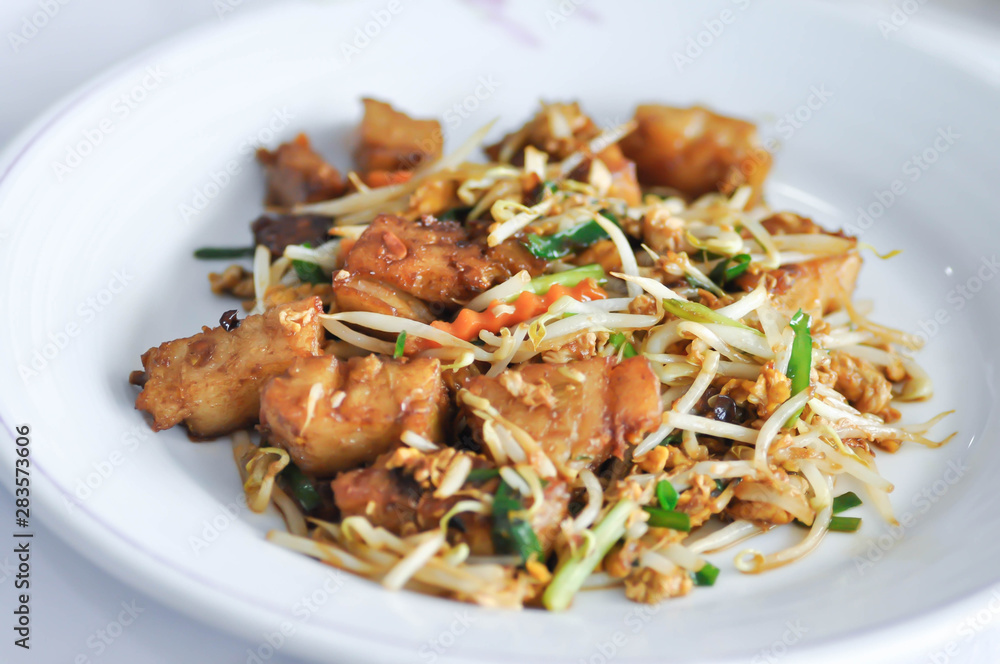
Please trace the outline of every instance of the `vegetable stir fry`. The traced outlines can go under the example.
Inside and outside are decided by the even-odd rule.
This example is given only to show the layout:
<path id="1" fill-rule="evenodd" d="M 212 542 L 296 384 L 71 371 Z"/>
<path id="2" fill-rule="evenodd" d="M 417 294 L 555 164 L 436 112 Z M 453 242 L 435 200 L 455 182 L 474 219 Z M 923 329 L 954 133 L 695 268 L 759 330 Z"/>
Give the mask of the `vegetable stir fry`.
<path id="1" fill-rule="evenodd" d="M 251 509 L 278 508 L 289 529 L 268 534 L 270 541 L 384 585 L 491 606 L 566 609 L 587 586 L 619 585 L 633 601 L 652 603 L 724 582 L 727 574 L 763 572 L 803 558 L 831 531 L 854 533 L 868 517 L 894 521 L 888 497 L 894 486 L 876 470 L 875 450 L 895 452 L 904 442 L 936 447 L 928 433 L 947 413 L 921 424 L 899 425 L 901 402 L 930 398 L 932 381 L 912 358 L 918 339 L 869 320 L 870 304 L 851 299 L 861 262 L 857 240 L 765 203 L 763 184 L 771 162 L 752 124 L 699 108 L 641 105 L 627 124 L 602 129 L 574 103 L 546 103 L 527 123 L 485 148 L 486 161 L 472 160 L 492 126 L 483 127 L 453 152 L 445 152 L 438 121 L 412 118 L 385 103 L 366 98 L 354 170 L 343 175 L 302 136 L 258 156 L 268 175 L 267 212 L 252 223 L 253 241 L 197 250 L 199 260 L 249 259 L 208 275 L 214 294 L 244 299 L 245 318 L 226 302 L 220 326 L 149 349 L 130 381 L 141 387 L 136 404 L 159 430 L 182 424 L 197 438 L 229 435 Z M 784 550 L 720 552 L 776 527 L 795 523 L 799 541 Z"/>

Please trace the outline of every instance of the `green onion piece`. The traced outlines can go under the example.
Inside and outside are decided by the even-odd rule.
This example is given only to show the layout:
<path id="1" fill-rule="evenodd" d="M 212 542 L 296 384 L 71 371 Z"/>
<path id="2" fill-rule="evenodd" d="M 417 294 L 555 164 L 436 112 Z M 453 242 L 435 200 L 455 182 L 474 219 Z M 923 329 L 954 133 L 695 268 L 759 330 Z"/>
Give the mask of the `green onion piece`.
<path id="1" fill-rule="evenodd" d="M 790 320 L 790 327 L 795 331 L 786 375 L 791 381 L 791 396 L 795 396 L 809 387 L 812 355 L 812 340 L 810 332 L 811 322 L 811 317 L 800 309 Z M 785 426 L 793 427 L 803 409 L 801 409 L 790 417 Z"/>
<path id="2" fill-rule="evenodd" d="M 406 337 L 407 335 L 405 329 L 399 333 L 395 345 L 393 356 L 396 359 L 403 357 L 405 347 Z"/>
<path id="3" fill-rule="evenodd" d="M 454 221 L 464 221 L 467 215 L 473 209 L 470 207 L 463 207 L 458 207 L 452 208 L 442 213 L 438 218 L 439 220 Z"/>
<path id="4" fill-rule="evenodd" d="M 707 562 L 705 562 L 701 569 L 693 574 L 693 578 L 696 585 L 701 586 L 713 586 L 720 572 L 718 568 Z"/>
<path id="5" fill-rule="evenodd" d="M 621 332 L 612 334 L 609 338 L 609 341 L 615 350 L 622 352 L 622 358 L 626 359 L 637 356 L 638 354 L 633 345 L 627 341 L 627 336 Z M 622 349 L 624 345 L 624 351 Z"/>
<path id="6" fill-rule="evenodd" d="M 714 482 L 715 482 L 716 490 L 720 492 L 725 490 L 726 486 L 726 482 L 720 479 L 715 479 Z"/>
<path id="7" fill-rule="evenodd" d="M 680 432 L 676 432 L 669 435 L 660 443 L 660 446 L 664 446 L 675 445 L 681 444 L 683 440 L 683 434 Z"/>
<path id="8" fill-rule="evenodd" d="M 725 258 L 716 265 L 709 274 L 712 281 L 722 286 L 742 275 L 748 268 L 752 257 L 748 254 L 739 254 L 735 256 Z M 730 262 L 735 263 L 730 267 Z"/>
<path id="9" fill-rule="evenodd" d="M 499 470 L 495 468 L 482 468 L 470 470 L 466 480 L 468 482 L 482 482 L 499 476 Z"/>
<path id="10" fill-rule="evenodd" d="M 299 279 L 304 283 L 318 284 L 330 281 L 330 277 L 324 274 L 319 265 L 311 262 L 300 260 L 292 260 L 292 265 L 296 272 Z"/>
<path id="11" fill-rule="evenodd" d="M 685 275 L 685 279 L 692 288 L 704 290 L 720 296 L 724 295 L 724 291 L 714 283 L 704 282 L 692 275 Z"/>
<path id="12" fill-rule="evenodd" d="M 620 500 L 591 531 L 593 537 L 592 546 L 578 548 L 576 552 L 563 560 L 543 595 L 542 602 L 547 609 L 555 611 L 564 610 L 569 606 L 574 596 L 587 578 L 612 547 L 625 533 L 625 522 L 638 505 L 632 500 Z"/>
<path id="13" fill-rule="evenodd" d="M 539 295 L 543 295 L 554 285 L 559 284 L 565 287 L 574 287 L 589 277 L 600 283 L 604 283 L 607 278 L 602 267 L 597 263 L 565 271 L 533 278 L 528 284 L 527 290 Z"/>
<path id="14" fill-rule="evenodd" d="M 832 513 L 837 514 L 862 504 L 862 500 L 853 492 L 848 492 L 834 498 L 832 505 Z"/>
<path id="15" fill-rule="evenodd" d="M 321 501 L 318 491 L 312 481 L 292 462 L 280 473 L 283 482 L 292 496 L 307 513 L 320 505 Z"/>
<path id="16" fill-rule="evenodd" d="M 832 517 L 827 530 L 839 532 L 856 532 L 861 524 L 861 518 L 836 516 Z"/>
<path id="17" fill-rule="evenodd" d="M 197 249 L 194 253 L 194 257 L 198 259 L 227 259 L 236 258 L 253 257 L 255 252 L 255 247 L 232 247 L 228 248 L 218 247 L 205 247 Z"/>
<path id="18" fill-rule="evenodd" d="M 541 560 L 543 553 L 541 546 L 536 535 L 528 521 L 511 514 L 522 512 L 524 508 L 515 491 L 506 482 L 502 480 L 493 501 L 493 527 L 492 534 L 495 547 L 498 553 L 519 553 L 523 563 L 534 557 Z"/>
<path id="19" fill-rule="evenodd" d="M 547 236 L 542 236 L 532 233 L 527 236 L 524 245 L 534 256 L 548 260 L 558 259 L 587 247 L 608 236 L 602 227 L 594 221 L 588 221 L 566 230 Z"/>
<path id="20" fill-rule="evenodd" d="M 669 511 L 674 509 L 677 505 L 679 499 L 679 495 L 669 480 L 660 480 L 656 486 L 656 495 L 659 503 L 662 508 Z"/>
<path id="21" fill-rule="evenodd" d="M 650 527 L 667 528 L 680 531 L 688 532 L 692 529 L 689 515 L 683 512 L 671 511 L 651 506 L 646 506 L 642 509 L 649 513 L 650 517 L 647 523 Z"/>
<path id="22" fill-rule="evenodd" d="M 663 300 L 663 306 L 668 312 L 681 319 L 699 323 L 714 323 L 749 330 L 759 335 L 763 334 L 757 330 L 737 321 L 720 314 L 706 306 L 699 303 L 676 299 Z"/>

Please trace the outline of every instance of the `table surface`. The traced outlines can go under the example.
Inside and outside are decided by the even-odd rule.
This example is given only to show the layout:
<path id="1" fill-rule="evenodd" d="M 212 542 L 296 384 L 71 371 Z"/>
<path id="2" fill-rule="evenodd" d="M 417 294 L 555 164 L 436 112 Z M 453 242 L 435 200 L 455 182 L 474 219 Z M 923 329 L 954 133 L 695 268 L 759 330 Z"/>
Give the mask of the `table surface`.
<path id="1" fill-rule="evenodd" d="M 14 647 L 6 620 L 0 620 L 0 662 L 150 663 L 209 662 L 219 664 L 248 662 L 249 643 L 197 622 L 109 576 L 84 559 L 49 530 L 39 526 L 33 545 L 32 572 L 33 639 L 30 652 Z M 8 35 L 39 9 L 40 0 L 4 0 L 0 9 L 0 31 L 6 43 L 0 49 L 0 147 L 10 140 L 44 110 L 86 80 L 146 46 L 192 26 L 220 21 L 213 0 L 101 0 L 86 2 L 58 0 L 59 10 L 37 35 L 15 50 Z M 1000 3 L 995 0 L 952 0 L 922 7 L 899 37 L 950 60 L 1000 86 Z M 1000 662 L 1000 625 L 990 625 L 948 662 Z M 9 617 L 14 594 L 10 547 L 2 546 L 0 556 L 0 615 Z M 107 630 L 123 610 L 124 604 L 138 616 L 119 636 L 116 629 Z M 0 488 L 0 514 L 14 513 L 13 496 Z M 251 11 L 271 0 L 247 0 L 235 4 L 238 11 Z M 299 661 L 279 653 L 267 661 L 272 664 L 292 664 Z M 888 0 L 872 2 L 888 16 L 894 3 Z"/>

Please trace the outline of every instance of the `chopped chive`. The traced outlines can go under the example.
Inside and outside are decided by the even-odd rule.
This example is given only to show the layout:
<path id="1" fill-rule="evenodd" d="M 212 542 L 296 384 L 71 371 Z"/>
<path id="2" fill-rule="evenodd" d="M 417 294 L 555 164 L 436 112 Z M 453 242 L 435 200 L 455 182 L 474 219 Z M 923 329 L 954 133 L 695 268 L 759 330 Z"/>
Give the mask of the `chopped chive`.
<path id="1" fill-rule="evenodd" d="M 395 345 L 393 356 L 396 359 L 403 357 L 405 347 L 406 337 L 407 335 L 404 329 L 398 336 Z"/>
<path id="2" fill-rule="evenodd" d="M 656 486 L 656 496 L 661 507 L 665 510 L 674 510 L 679 500 L 679 495 L 669 480 L 660 480 Z"/>
<path id="3" fill-rule="evenodd" d="M 552 274 L 543 275 L 535 278 L 529 282 L 527 290 L 539 295 L 543 295 L 554 285 L 558 284 L 571 289 L 586 279 L 591 278 L 600 283 L 606 282 L 607 277 L 602 267 L 596 263 Z"/>
<path id="4" fill-rule="evenodd" d="M 735 320 L 719 313 L 702 304 L 685 300 L 672 299 L 663 301 L 664 310 L 681 319 L 699 323 L 714 323 L 747 330 L 762 336 L 761 332 Z"/>
<path id="5" fill-rule="evenodd" d="M 861 518 L 853 517 L 848 517 L 834 516 L 831 520 L 827 530 L 839 532 L 856 532 L 861 524 Z"/>
<path id="6" fill-rule="evenodd" d="M 492 536 L 497 553 L 518 553 L 523 563 L 533 558 L 542 559 L 543 551 L 536 534 L 527 520 L 513 515 L 522 512 L 524 508 L 514 489 L 502 480 L 495 495 L 492 509 L 493 517 Z"/>
<path id="7" fill-rule="evenodd" d="M 482 468 L 470 470 L 466 480 L 468 482 L 482 482 L 499 476 L 499 470 L 495 468 Z"/>
<path id="8" fill-rule="evenodd" d="M 610 336 L 609 341 L 615 350 L 617 351 L 621 350 L 623 359 L 626 359 L 637 356 L 638 354 L 633 345 L 627 341 L 627 336 L 621 331 Z"/>
<path id="9" fill-rule="evenodd" d="M 321 499 L 315 485 L 294 463 L 290 463 L 281 473 L 282 479 L 291 494 L 304 510 L 308 512 L 314 509 L 320 505 Z"/>
<path id="10" fill-rule="evenodd" d="M 325 275 L 319 265 L 308 261 L 298 260 L 293 260 L 292 264 L 300 281 L 313 284 L 325 283 L 331 280 Z"/>
<path id="11" fill-rule="evenodd" d="M 716 567 L 710 563 L 705 562 L 701 569 L 693 574 L 693 578 L 696 585 L 701 586 L 713 586 L 720 572 L 719 568 Z"/>
<path id="12" fill-rule="evenodd" d="M 255 252 L 255 247 L 204 247 L 197 249 L 194 253 L 194 257 L 198 259 L 223 259 L 236 258 L 253 257 Z"/>
<path id="13" fill-rule="evenodd" d="M 750 254 L 737 254 L 739 255 L 724 259 L 715 266 L 709 274 L 710 279 L 721 286 L 725 286 L 729 282 L 741 275 L 748 269 L 751 259 Z M 733 265 L 729 266 L 732 261 Z"/>
<path id="14" fill-rule="evenodd" d="M 809 387 L 812 355 L 812 340 L 810 331 L 811 323 L 811 316 L 800 309 L 792 318 L 789 325 L 794 332 L 791 351 L 786 374 L 790 381 L 790 396 L 795 396 Z M 790 427 L 794 426 L 803 409 L 801 409 L 790 417 L 785 426 Z"/>
<path id="15" fill-rule="evenodd" d="M 676 432 L 669 435 L 659 444 L 662 446 L 677 445 L 681 443 L 683 439 L 683 434 L 680 432 Z"/>
<path id="16" fill-rule="evenodd" d="M 854 507 L 856 507 L 862 504 L 862 500 L 853 492 L 848 492 L 834 498 L 832 505 L 832 510 L 833 514 L 838 514 Z"/>
<path id="17" fill-rule="evenodd" d="M 675 530 L 687 532 L 691 531 L 691 524 L 689 515 L 683 512 L 671 511 L 651 506 L 644 506 L 644 510 L 651 515 L 647 523 L 650 527 L 667 528 Z"/>

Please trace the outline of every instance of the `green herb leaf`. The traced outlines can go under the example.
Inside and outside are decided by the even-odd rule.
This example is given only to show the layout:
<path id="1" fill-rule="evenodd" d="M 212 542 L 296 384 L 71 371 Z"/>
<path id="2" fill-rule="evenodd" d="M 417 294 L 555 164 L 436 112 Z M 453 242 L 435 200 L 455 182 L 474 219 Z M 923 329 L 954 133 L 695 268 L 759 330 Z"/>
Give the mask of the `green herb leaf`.
<path id="1" fill-rule="evenodd" d="M 827 530 L 839 532 L 856 532 L 861 524 L 862 518 L 834 516 L 831 520 Z"/>
<path id="2" fill-rule="evenodd" d="M 691 531 L 691 524 L 689 515 L 683 512 L 672 511 L 652 506 L 644 506 L 644 510 L 651 515 L 647 523 L 650 527 L 668 528 L 680 531 L 687 532 Z"/>
<path id="3" fill-rule="evenodd" d="M 600 283 L 604 283 L 607 278 L 602 267 L 597 264 L 592 264 L 557 273 L 536 277 L 529 282 L 527 290 L 539 295 L 543 295 L 554 285 L 559 284 L 565 287 L 574 287 L 589 277 Z"/>
<path id="4" fill-rule="evenodd" d="M 233 247 L 229 248 L 215 247 L 204 247 L 197 249 L 194 253 L 194 258 L 199 259 L 211 260 L 214 259 L 225 259 L 253 257 L 255 252 L 255 247 Z"/>
<path id="5" fill-rule="evenodd" d="M 534 557 L 541 560 L 543 552 L 537 537 L 529 522 L 519 516 L 511 516 L 524 510 L 516 491 L 502 480 L 493 501 L 493 528 L 492 532 L 494 545 L 498 553 L 518 553 L 521 557 L 523 563 Z"/>
<path id="6" fill-rule="evenodd" d="M 465 221 L 468 214 L 472 209 L 471 207 L 462 207 L 460 206 L 447 210 L 438 217 L 439 220 L 454 221 Z"/>
<path id="7" fill-rule="evenodd" d="M 292 462 L 280 473 L 281 480 L 291 495 L 300 505 L 304 511 L 308 512 L 318 507 L 322 500 L 313 482 Z"/>
<path id="8" fill-rule="evenodd" d="M 615 350 L 622 352 L 622 358 L 626 359 L 637 356 L 638 354 L 633 345 L 627 341 L 626 333 L 620 332 L 612 334 L 609 338 L 609 341 Z"/>
<path id="9" fill-rule="evenodd" d="M 499 470 L 495 468 L 482 468 L 470 470 L 466 480 L 468 482 L 482 482 L 499 476 Z"/>
<path id="10" fill-rule="evenodd" d="M 304 283 L 318 284 L 330 281 L 330 277 L 324 274 L 319 265 L 311 262 L 300 260 L 293 260 L 292 265 L 296 272 L 299 279 Z"/>
<path id="11" fill-rule="evenodd" d="M 718 568 L 707 562 L 705 562 L 701 569 L 693 574 L 693 578 L 696 585 L 701 586 L 713 586 L 720 572 Z"/>
<path id="12" fill-rule="evenodd" d="M 834 498 L 832 505 L 832 510 L 833 514 L 838 514 L 854 507 L 856 507 L 862 504 L 862 500 L 853 492 L 848 492 Z"/>
<path id="13" fill-rule="evenodd" d="M 791 383 L 791 396 L 795 396 L 809 387 L 812 355 L 812 340 L 810 331 L 811 323 L 811 317 L 800 309 L 790 320 L 790 326 L 794 332 L 794 336 L 786 374 Z M 794 425 L 802 411 L 801 409 L 790 417 L 785 426 L 790 427 Z"/>
<path id="14" fill-rule="evenodd" d="M 729 282 L 735 279 L 744 273 L 749 267 L 752 257 L 748 254 L 739 254 L 735 256 L 725 258 L 716 265 L 709 274 L 713 282 L 723 287 Z"/>
<path id="15" fill-rule="evenodd" d="M 403 357 L 404 352 L 407 333 L 404 329 L 399 334 L 395 343 L 395 346 L 393 356 L 396 359 Z"/>
<path id="16" fill-rule="evenodd" d="M 669 511 L 674 509 L 677 505 L 679 498 L 678 493 L 669 480 L 660 480 L 656 486 L 656 495 L 659 503 L 662 508 Z"/>

